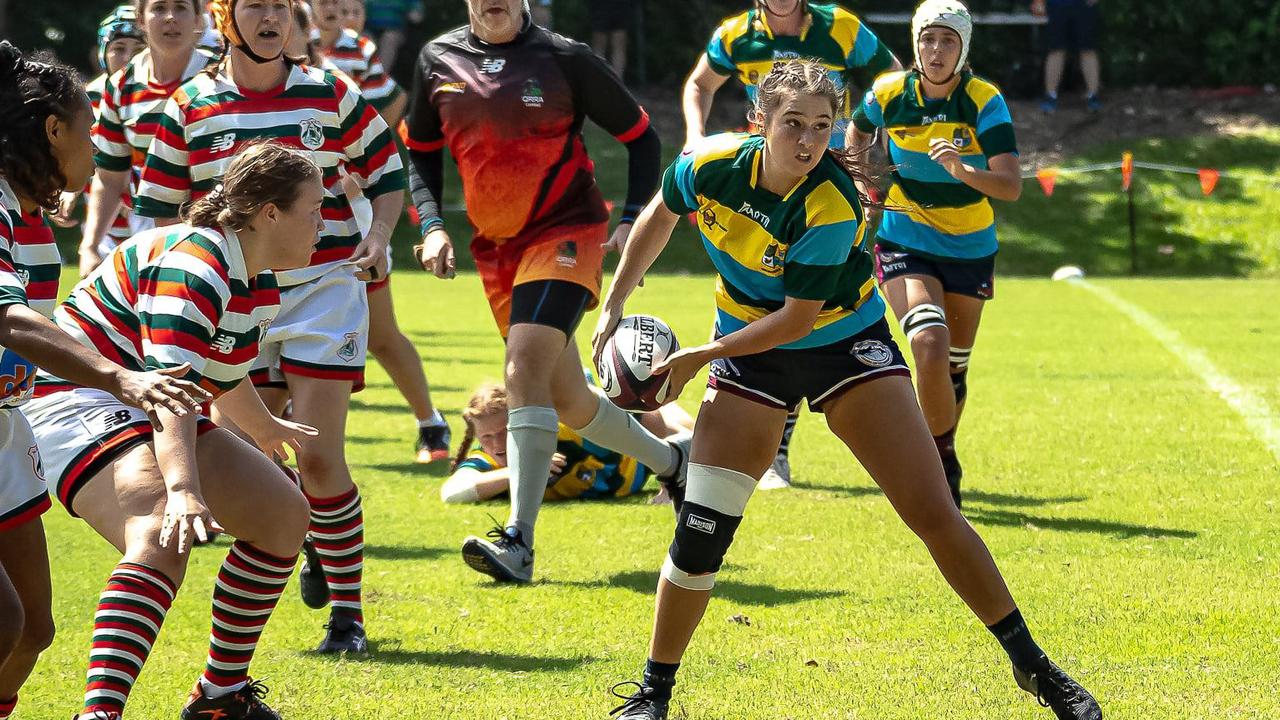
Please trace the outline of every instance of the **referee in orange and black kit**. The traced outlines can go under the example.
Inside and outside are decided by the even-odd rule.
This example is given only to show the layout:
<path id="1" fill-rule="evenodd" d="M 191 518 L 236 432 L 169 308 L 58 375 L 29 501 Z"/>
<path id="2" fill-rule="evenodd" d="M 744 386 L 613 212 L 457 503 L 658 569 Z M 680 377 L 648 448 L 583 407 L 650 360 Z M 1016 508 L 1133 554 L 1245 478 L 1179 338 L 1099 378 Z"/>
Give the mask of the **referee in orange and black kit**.
<path id="1" fill-rule="evenodd" d="M 469 24 L 430 41 L 419 55 L 408 117 L 401 131 L 411 159 L 411 189 L 420 217 L 424 243 L 417 250 L 421 265 L 441 278 L 453 275 L 453 247 L 440 216 L 443 148 L 447 146 L 459 168 L 467 211 L 473 230 L 471 249 L 498 327 L 507 342 L 505 382 L 509 397 L 508 441 L 512 509 L 509 521 L 489 534 L 493 541 L 472 537 L 464 542 L 463 557 L 472 568 L 505 582 L 527 582 L 532 578 L 533 532 L 561 422 L 597 444 L 636 458 L 668 484 L 681 484 L 689 438 L 669 442 L 655 437 L 585 382 L 573 335 L 583 315 L 598 302 L 605 249 L 622 250 L 638 212 L 655 192 L 661 173 L 660 142 L 643 110 L 615 74 L 590 48 L 532 23 L 523 0 L 468 0 Z M 609 212 L 599 190 L 581 133 L 587 117 L 628 147 L 628 190 L 620 221 L 609 237 Z"/>

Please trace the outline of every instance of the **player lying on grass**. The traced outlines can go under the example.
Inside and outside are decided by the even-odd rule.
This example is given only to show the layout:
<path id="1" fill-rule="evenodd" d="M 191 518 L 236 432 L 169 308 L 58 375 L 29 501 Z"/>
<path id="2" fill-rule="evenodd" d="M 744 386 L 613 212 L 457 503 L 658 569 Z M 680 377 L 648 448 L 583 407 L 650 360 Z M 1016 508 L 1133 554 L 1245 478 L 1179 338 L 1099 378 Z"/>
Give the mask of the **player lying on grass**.
<path id="1" fill-rule="evenodd" d="M 41 214 L 57 210 L 61 192 L 83 187 L 93 170 L 91 140 L 92 108 L 75 71 L 44 56 L 25 57 L 9 42 L 0 42 L 0 705 L 0 718 L 8 718 L 17 705 L 18 692 L 54 633 L 48 554 L 41 516 L 50 506 L 39 450 L 30 425 L 20 406 L 30 397 L 37 365 L 65 376 L 138 413 L 142 425 L 193 414 L 209 395 L 193 383 L 168 376 L 185 374 L 187 366 L 159 372 L 134 372 L 82 347 L 49 320 L 56 304 L 61 263 L 54 236 Z"/>
<path id="2" fill-rule="evenodd" d="M 655 372 L 668 371 L 675 395 L 709 362 L 711 377 L 697 420 L 687 483 L 677 502 L 679 522 L 658 584 L 655 619 L 643 681 L 614 713 L 628 720 L 665 720 L 679 663 L 705 611 L 718 572 L 758 478 L 771 463 L 788 411 L 807 399 L 877 483 L 904 522 L 922 540 L 948 583 L 1008 652 L 1017 683 L 1064 718 L 1096 720 L 1102 716 L 1093 698 L 1047 658 L 1033 639 L 985 545 L 952 502 L 941 465 L 913 393 L 907 366 L 891 336 L 872 274 L 861 200 L 853 179 L 867 180 L 855 156 L 826 151 L 840 107 L 840 91 L 819 64 L 795 60 L 777 64 L 761 84 L 752 119 L 763 133 L 712 136 L 678 158 L 665 172 L 661 193 L 643 210 L 604 302 L 592 344 L 597 357 L 622 316 L 625 301 L 668 242 L 679 217 L 696 211 L 703 244 L 719 272 L 714 340 L 673 353 Z"/>
<path id="3" fill-rule="evenodd" d="M 477 502 L 509 493 L 510 471 L 507 464 L 507 428 L 509 408 L 505 389 L 501 385 L 487 384 L 475 391 L 462 413 L 467 428 L 454 461 L 453 472 L 441 489 L 441 499 L 447 503 Z M 639 492 L 654 472 L 635 459 L 592 443 L 564 424 L 560 425 L 543 501 L 575 499 L 594 499 L 628 496 Z M 693 427 L 693 420 L 679 405 L 667 404 L 660 409 L 636 415 L 636 420 L 656 436 L 666 438 L 688 433 Z M 480 446 L 472 450 L 472 442 Z"/>
<path id="4" fill-rule="evenodd" d="M 660 143 L 646 113 L 610 68 L 587 47 L 532 23 L 521 0 L 466 0 L 470 24 L 428 42 L 418 58 L 414 89 L 403 134 L 411 161 L 411 187 L 424 234 L 416 255 L 424 268 L 442 278 L 454 276 L 453 246 L 438 209 L 443 183 L 443 152 L 446 144 L 458 167 L 468 216 L 473 228 L 471 250 L 498 330 L 506 344 L 504 384 L 511 404 L 508 423 L 511 477 L 511 513 L 493 542 L 473 535 L 464 541 L 462 555 L 468 566 L 501 582 L 529 582 L 533 576 L 534 530 L 561 421 L 595 443 L 634 457 L 672 483 L 683 483 L 684 449 L 645 430 L 584 381 L 574 335 L 584 313 L 598 302 L 606 240 L 616 249 L 625 244 L 636 211 L 657 185 L 661 169 Z M 614 136 L 628 151 L 628 192 L 621 219 L 609 236 L 609 216 L 581 132 L 587 118 Z"/>
<path id="5" fill-rule="evenodd" d="M 118 247 L 56 310 L 55 321 L 82 344 L 137 370 L 189 366 L 186 376 L 216 396 L 215 405 L 257 444 L 256 448 L 202 417 L 159 412 L 164 427 L 153 429 L 143 414 L 105 393 L 41 373 L 37 399 L 30 404 L 30 418 L 59 500 L 124 555 L 104 588 L 95 616 L 83 715 L 96 720 L 119 717 L 186 573 L 191 540 L 204 537 L 215 522 L 236 538 L 220 571 L 213 594 L 213 621 L 207 665 L 183 711 L 183 720 L 274 720 L 278 716 L 260 700 L 266 689 L 246 674 L 258 640 L 292 571 L 307 527 L 307 502 L 298 488 L 269 457 L 273 453 L 283 457 L 314 429 L 271 417 L 246 378 L 264 332 L 279 310 L 279 293 L 272 271 L 305 266 L 316 244 L 323 190 L 320 171 L 306 155 L 273 143 L 248 147 L 231 164 L 222 185 L 185 210 L 184 223 L 143 232 Z"/>
<path id="6" fill-rule="evenodd" d="M 973 25 L 966 7 L 955 0 L 930 0 L 919 7 L 912 22 L 915 62 L 912 70 L 881 75 L 854 114 L 853 130 L 857 148 L 869 146 L 878 128 L 886 129 L 894 184 L 889 191 L 876 241 L 875 254 L 880 285 L 910 344 L 916 367 L 919 401 L 942 462 L 955 503 L 960 506 L 962 469 L 955 451 L 956 429 L 967 398 L 967 372 L 984 304 L 994 297 L 994 271 L 997 248 L 995 221 L 989 198 L 1010 201 L 1018 199 L 1022 184 L 1012 121 L 1003 97 L 994 85 L 973 75 L 966 64 Z"/>

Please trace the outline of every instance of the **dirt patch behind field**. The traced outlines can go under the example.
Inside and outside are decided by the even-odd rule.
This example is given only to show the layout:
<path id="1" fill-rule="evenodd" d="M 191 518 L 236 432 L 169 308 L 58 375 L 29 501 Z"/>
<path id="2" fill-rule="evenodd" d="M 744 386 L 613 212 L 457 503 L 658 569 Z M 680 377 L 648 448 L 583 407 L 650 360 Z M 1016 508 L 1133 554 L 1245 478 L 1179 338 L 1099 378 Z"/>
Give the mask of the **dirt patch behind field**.
<path id="1" fill-rule="evenodd" d="M 1280 125 L 1280 93 L 1248 89 L 1203 90 L 1141 88 L 1105 92 L 1105 107 L 1097 114 L 1085 110 L 1082 97 L 1063 96 L 1056 113 L 1048 115 L 1041 112 L 1038 101 L 1011 101 L 1011 108 L 1024 167 L 1039 167 L 1056 164 L 1092 146 L 1130 138 L 1183 137 L 1202 135 L 1230 135 L 1261 127 Z M 648 89 L 637 92 L 665 143 L 683 142 L 684 130 L 677 91 Z M 727 85 L 717 95 L 708 129 L 729 129 L 743 126 L 746 107 L 745 95 L 737 85 Z"/>

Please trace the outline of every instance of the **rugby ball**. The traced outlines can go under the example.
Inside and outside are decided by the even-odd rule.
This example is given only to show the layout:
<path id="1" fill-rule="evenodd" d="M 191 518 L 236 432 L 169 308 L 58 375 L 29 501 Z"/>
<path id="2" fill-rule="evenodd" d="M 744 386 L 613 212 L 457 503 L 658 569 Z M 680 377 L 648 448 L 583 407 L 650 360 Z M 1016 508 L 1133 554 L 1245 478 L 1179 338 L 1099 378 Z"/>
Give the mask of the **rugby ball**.
<path id="1" fill-rule="evenodd" d="M 1064 281 L 1076 279 L 1080 279 L 1084 277 L 1084 273 L 1082 269 L 1076 266 L 1067 265 L 1059 268 L 1053 273 L 1052 278 L 1055 281 Z"/>
<path id="2" fill-rule="evenodd" d="M 680 347 L 670 327 L 659 318 L 648 315 L 633 315 L 622 318 L 613 335 L 606 341 L 597 368 L 600 386 L 608 398 L 617 406 L 627 411 L 647 411 L 656 409 L 670 400 L 669 373 L 654 374 L 652 370 Z"/>

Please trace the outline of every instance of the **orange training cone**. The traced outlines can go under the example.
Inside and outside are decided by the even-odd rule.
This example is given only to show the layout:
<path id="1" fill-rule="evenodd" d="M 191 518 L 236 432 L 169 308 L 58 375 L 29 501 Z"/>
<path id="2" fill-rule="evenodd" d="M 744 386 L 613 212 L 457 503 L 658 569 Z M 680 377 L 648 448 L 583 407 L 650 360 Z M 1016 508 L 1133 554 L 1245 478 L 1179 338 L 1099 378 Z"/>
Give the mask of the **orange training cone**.
<path id="1" fill-rule="evenodd" d="M 1219 171 L 1209 168 L 1201 168 L 1198 172 L 1201 188 L 1204 195 L 1209 196 L 1215 188 L 1220 176 Z"/>
<path id="2" fill-rule="evenodd" d="M 1040 184 L 1045 195 L 1051 197 L 1054 191 L 1058 170 L 1054 168 L 1044 168 L 1036 171 L 1036 177 Z"/>
<path id="3" fill-rule="evenodd" d="M 1133 156 L 1131 152 L 1124 152 L 1122 155 L 1122 164 L 1121 168 L 1122 174 L 1122 190 L 1127 192 L 1130 188 L 1132 179 L 1133 167 Z"/>

